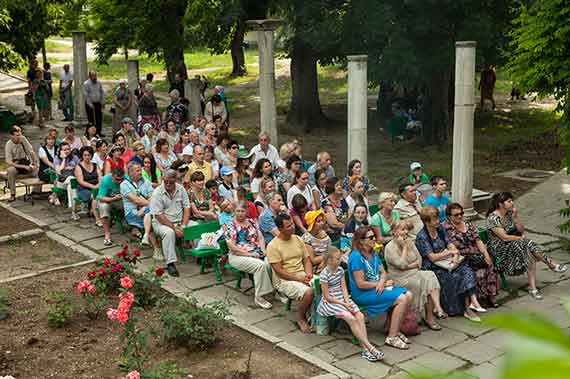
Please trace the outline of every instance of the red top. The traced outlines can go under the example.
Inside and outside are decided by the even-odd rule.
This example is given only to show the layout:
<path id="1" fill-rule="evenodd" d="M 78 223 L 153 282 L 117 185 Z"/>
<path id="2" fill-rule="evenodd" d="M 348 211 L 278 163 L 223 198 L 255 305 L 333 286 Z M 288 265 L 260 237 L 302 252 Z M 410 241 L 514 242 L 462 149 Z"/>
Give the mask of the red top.
<path id="1" fill-rule="evenodd" d="M 125 169 L 125 164 L 123 159 L 121 158 L 119 158 L 118 163 L 115 163 L 109 156 L 106 160 L 106 162 L 109 162 L 110 166 L 110 170 L 111 172 L 116 168 L 120 168 Z M 103 175 L 109 174 L 110 172 L 103 172 Z"/>

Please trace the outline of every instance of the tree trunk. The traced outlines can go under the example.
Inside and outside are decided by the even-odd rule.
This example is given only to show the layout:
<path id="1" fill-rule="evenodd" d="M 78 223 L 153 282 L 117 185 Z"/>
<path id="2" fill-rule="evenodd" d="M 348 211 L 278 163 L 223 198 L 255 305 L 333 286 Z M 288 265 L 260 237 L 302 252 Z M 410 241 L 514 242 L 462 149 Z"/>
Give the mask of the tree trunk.
<path id="1" fill-rule="evenodd" d="M 450 75 L 446 72 L 440 71 L 432 74 L 427 85 L 427 98 L 425 106 L 426 111 L 423 120 L 423 136 L 424 144 L 429 145 L 438 145 L 444 142 L 447 138 L 449 114 L 448 110 L 449 96 L 449 81 Z"/>
<path id="2" fill-rule="evenodd" d="M 247 72 L 245 62 L 245 58 L 243 44 L 246 27 L 245 22 L 239 21 L 233 34 L 231 44 L 231 51 L 232 63 L 233 67 L 231 75 L 233 77 L 244 76 Z"/>
<path id="3" fill-rule="evenodd" d="M 185 44 L 184 37 L 184 17 L 188 2 L 186 1 L 166 1 L 162 3 L 162 17 L 165 21 L 163 33 L 169 36 L 169 40 L 165 42 L 162 47 L 167 74 L 168 79 L 171 84 L 175 81 L 175 76 L 178 72 L 184 79 L 187 79 L 187 69 L 184 60 L 184 48 Z"/>
<path id="4" fill-rule="evenodd" d="M 318 126 L 323 123 L 326 119 L 322 111 L 318 92 L 317 61 L 316 56 L 310 47 L 296 37 L 293 42 L 290 67 L 292 84 L 292 94 L 290 108 L 287 117 L 288 124 L 294 128 L 304 132 L 308 132 L 314 127 Z"/>
<path id="5" fill-rule="evenodd" d="M 47 60 L 47 56 L 46 47 L 45 38 L 42 42 L 42 47 L 41 49 L 43 61 L 44 64 L 48 62 Z"/>

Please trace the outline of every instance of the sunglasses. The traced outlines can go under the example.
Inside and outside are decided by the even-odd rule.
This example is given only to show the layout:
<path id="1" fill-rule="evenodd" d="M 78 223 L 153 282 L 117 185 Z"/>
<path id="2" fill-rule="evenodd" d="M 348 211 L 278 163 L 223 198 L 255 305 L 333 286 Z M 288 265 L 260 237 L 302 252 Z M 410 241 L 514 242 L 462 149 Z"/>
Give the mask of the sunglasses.
<path id="1" fill-rule="evenodd" d="M 464 212 L 459 212 L 461 213 L 456 213 L 451 216 L 454 217 L 463 216 L 464 214 Z"/>
<path id="2" fill-rule="evenodd" d="M 364 239 L 368 240 L 372 240 L 372 241 L 376 240 L 376 236 L 374 235 L 366 235 Z"/>
<path id="3" fill-rule="evenodd" d="M 231 146 L 230 149 L 237 149 L 240 147 L 236 146 Z"/>

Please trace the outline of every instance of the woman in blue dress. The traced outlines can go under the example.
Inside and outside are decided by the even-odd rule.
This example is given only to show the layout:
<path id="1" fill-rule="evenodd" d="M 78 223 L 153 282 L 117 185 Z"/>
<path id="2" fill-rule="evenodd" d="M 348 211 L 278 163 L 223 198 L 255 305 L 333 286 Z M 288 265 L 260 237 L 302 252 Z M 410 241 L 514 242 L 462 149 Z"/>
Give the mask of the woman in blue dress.
<path id="1" fill-rule="evenodd" d="M 422 270 L 429 270 L 435 272 L 441 287 L 441 301 L 443 309 L 451 316 L 463 314 L 468 320 L 479 322 L 480 318 L 469 307 L 471 296 L 476 293 L 476 278 L 472 269 L 466 264 L 459 263 L 459 251 L 448 239 L 446 233 L 440 225 L 437 209 L 431 206 L 426 206 L 420 210 L 420 215 L 425 227 L 419 232 L 416 238 L 416 246 L 422 258 Z M 443 267 L 447 262 L 454 262 L 453 266 Z M 442 313 L 438 317 L 446 317 Z"/>
<path id="2" fill-rule="evenodd" d="M 401 287 L 394 287 L 392 280 L 386 280 L 387 274 L 382 265 L 380 256 L 373 251 L 376 240 L 376 234 L 370 226 L 363 226 L 355 231 L 352 240 L 353 249 L 348 259 L 349 283 L 350 292 L 353 300 L 357 305 L 366 307 L 368 316 L 372 317 L 385 312 L 392 308 L 390 327 L 385 343 L 393 347 L 404 350 L 409 348 L 409 339 L 399 330 L 408 305 L 412 299 L 412 293 Z"/>

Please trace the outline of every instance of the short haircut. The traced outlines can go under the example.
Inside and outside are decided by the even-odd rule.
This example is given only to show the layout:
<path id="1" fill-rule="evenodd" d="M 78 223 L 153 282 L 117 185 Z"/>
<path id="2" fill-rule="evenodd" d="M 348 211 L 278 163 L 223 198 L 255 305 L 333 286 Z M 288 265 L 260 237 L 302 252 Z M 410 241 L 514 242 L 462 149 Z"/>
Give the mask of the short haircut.
<path id="1" fill-rule="evenodd" d="M 463 211 L 463 206 L 460 204 L 456 202 L 453 202 L 449 204 L 448 205 L 445 212 L 447 216 L 451 216 L 452 212 L 454 209 Z"/>
<path id="2" fill-rule="evenodd" d="M 131 161 L 127 164 L 127 168 L 128 170 L 129 171 L 136 166 L 142 167 L 140 163 L 136 161 Z"/>
<path id="3" fill-rule="evenodd" d="M 113 169 L 111 173 L 112 173 L 113 176 L 122 177 L 124 177 L 125 173 L 124 169 L 119 167 L 117 167 Z"/>
<path id="4" fill-rule="evenodd" d="M 246 201 L 238 201 L 236 204 L 236 209 L 242 209 L 248 211 L 248 206 Z"/>
<path id="5" fill-rule="evenodd" d="M 10 134 L 13 135 L 18 132 L 22 132 L 22 129 L 18 126 L 13 126 L 10 130 Z"/>
<path id="6" fill-rule="evenodd" d="M 178 177 L 178 172 L 176 170 L 172 169 L 168 169 L 164 174 L 165 179 L 166 178 L 173 179 L 177 179 Z"/>
<path id="7" fill-rule="evenodd" d="M 399 186 L 398 191 L 400 195 L 405 192 L 406 192 L 408 187 L 413 187 L 413 185 L 408 182 L 406 183 L 401 183 Z"/>
<path id="8" fill-rule="evenodd" d="M 79 157 L 82 158 L 85 151 L 88 151 L 93 158 L 93 156 L 94 152 L 91 146 L 83 146 L 79 151 Z"/>
<path id="9" fill-rule="evenodd" d="M 431 206 L 424 206 L 420 211 L 420 217 L 422 221 L 424 224 L 430 222 L 435 218 L 439 217 L 438 211 L 435 207 Z"/>
<path id="10" fill-rule="evenodd" d="M 166 139 L 162 138 L 156 142 L 155 149 L 157 153 L 160 153 L 162 146 L 167 145 L 168 145 L 168 141 Z"/>
<path id="11" fill-rule="evenodd" d="M 276 192 L 270 192 L 264 195 L 263 200 L 265 200 L 269 205 L 269 202 L 273 200 L 276 196 L 280 196 L 281 198 L 281 194 L 280 193 L 275 191 Z"/>
<path id="12" fill-rule="evenodd" d="M 330 256 L 337 254 L 340 254 L 341 252 L 337 247 L 333 246 L 329 246 L 325 254 L 323 254 L 324 263 L 327 264 Z"/>
<path id="13" fill-rule="evenodd" d="M 213 188 L 217 188 L 218 186 L 217 181 L 214 179 L 209 179 L 205 184 L 205 188 L 209 190 L 209 189 Z"/>
<path id="14" fill-rule="evenodd" d="M 108 145 L 107 141 L 103 140 L 104 139 L 99 139 L 98 141 L 97 139 L 96 145 L 96 149 L 100 149 L 102 146 L 107 145 Z"/>
<path id="15" fill-rule="evenodd" d="M 67 125 L 66 127 L 65 125 L 64 132 L 67 133 L 73 131 L 75 131 L 75 127 L 74 129 L 73 125 Z"/>
<path id="16" fill-rule="evenodd" d="M 124 137 L 122 138 L 125 139 L 125 137 L 123 133 L 119 132 L 118 132 L 113 135 L 112 140 L 113 144 L 115 144 L 120 137 Z"/>
<path id="17" fill-rule="evenodd" d="M 238 196 L 243 197 L 241 196 L 245 197 L 247 193 L 247 189 L 245 187 L 241 186 L 239 186 L 236 191 Z"/>
<path id="18" fill-rule="evenodd" d="M 297 155 L 296 154 L 292 154 L 287 160 L 286 163 L 286 167 L 287 169 L 291 169 L 292 165 L 297 162 L 302 162 L 301 158 Z"/>
<path id="19" fill-rule="evenodd" d="M 203 173 L 199 171 L 195 171 L 191 176 L 190 179 L 191 182 L 201 181 L 205 180 L 205 177 Z"/>
<path id="20" fill-rule="evenodd" d="M 291 221 L 291 218 L 288 214 L 284 213 L 280 213 L 275 217 L 275 221 L 274 219 L 276 225 L 279 229 L 283 228 L 284 225 L 284 221 Z"/>
<path id="21" fill-rule="evenodd" d="M 292 208 L 296 210 L 297 212 L 308 205 L 307 199 L 301 194 L 299 193 L 294 196 L 291 202 L 291 204 Z"/>
<path id="22" fill-rule="evenodd" d="M 439 181 L 444 180 L 446 179 L 442 176 L 432 176 L 430 180 L 430 184 L 433 186 L 437 185 Z"/>
<path id="23" fill-rule="evenodd" d="M 139 140 L 138 140 L 136 141 L 132 144 L 133 151 L 134 150 L 135 150 L 141 147 L 144 148 L 144 143 Z"/>
<path id="24" fill-rule="evenodd" d="M 315 183 L 317 183 L 319 178 L 322 174 L 325 174 L 326 176 L 326 170 L 321 168 L 320 168 L 315 171 L 314 176 Z"/>
<path id="25" fill-rule="evenodd" d="M 325 185 L 325 192 L 328 196 L 329 195 L 335 192 L 335 188 L 337 183 L 339 182 L 339 178 L 337 177 L 330 177 L 332 178 L 328 178 Z"/>

